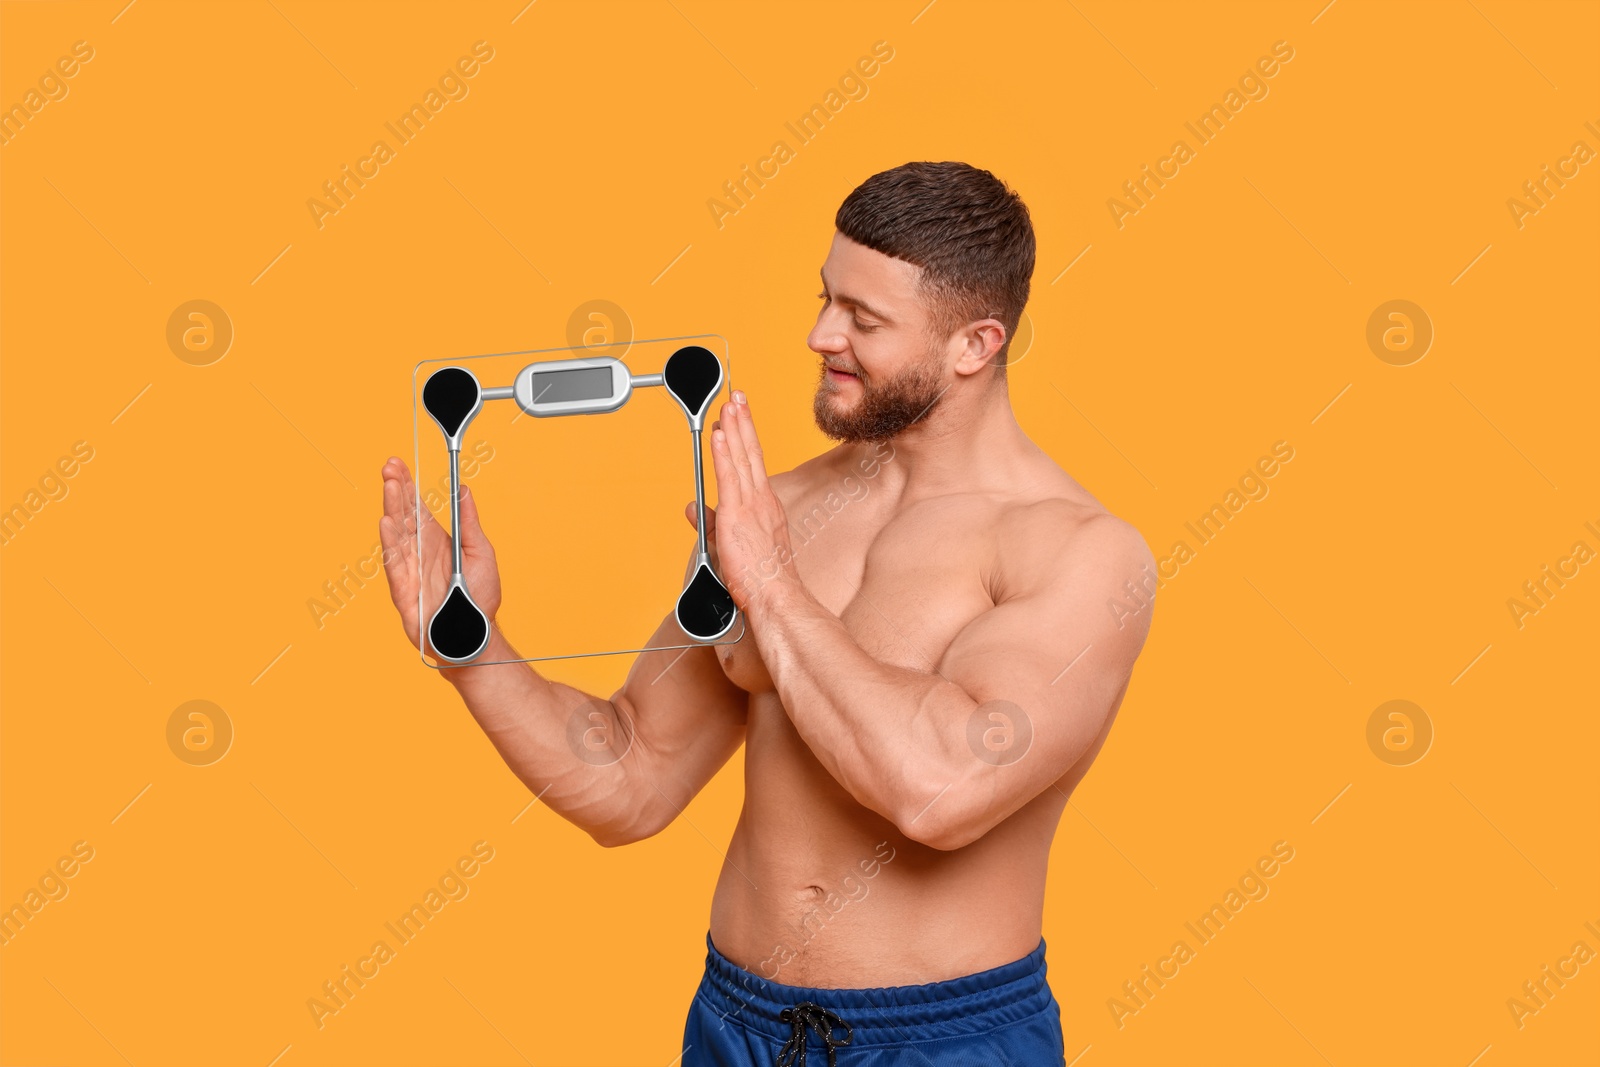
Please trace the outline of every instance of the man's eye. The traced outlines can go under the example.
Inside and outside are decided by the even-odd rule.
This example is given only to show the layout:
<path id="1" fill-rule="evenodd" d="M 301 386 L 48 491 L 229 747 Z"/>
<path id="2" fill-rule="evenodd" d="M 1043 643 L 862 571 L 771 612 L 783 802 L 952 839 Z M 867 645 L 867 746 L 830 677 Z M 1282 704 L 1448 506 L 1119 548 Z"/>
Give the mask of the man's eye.
<path id="1" fill-rule="evenodd" d="M 877 325 L 863 323 L 858 319 L 852 318 L 852 323 L 855 328 L 863 332 L 872 332 L 879 328 Z M 817 293 L 818 298 L 822 300 L 826 303 L 832 303 L 826 292 Z"/>

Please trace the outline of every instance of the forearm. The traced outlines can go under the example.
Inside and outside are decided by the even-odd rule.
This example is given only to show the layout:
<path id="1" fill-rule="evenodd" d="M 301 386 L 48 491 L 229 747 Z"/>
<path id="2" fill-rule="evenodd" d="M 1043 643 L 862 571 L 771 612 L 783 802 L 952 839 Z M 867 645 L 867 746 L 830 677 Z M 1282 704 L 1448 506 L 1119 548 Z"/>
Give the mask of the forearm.
<path id="1" fill-rule="evenodd" d="M 858 801 L 906 830 L 945 787 L 951 784 L 972 761 L 961 757 L 966 723 L 977 704 L 962 689 L 937 675 L 883 664 L 864 651 L 838 618 L 821 605 L 798 581 L 777 580 L 755 597 L 748 610 L 764 663 L 794 727 L 826 769 Z"/>
<path id="2" fill-rule="evenodd" d="M 440 673 L 450 682 L 509 768 L 548 807 L 601 841 L 621 833 L 640 816 L 629 769 L 635 759 L 615 759 L 602 748 L 595 759 L 582 758 L 591 747 L 574 747 L 593 741 L 619 754 L 629 751 L 631 726 L 612 702 L 544 677 L 525 662 L 493 662 L 520 658 L 498 628 L 494 628 L 480 665 L 444 668 Z"/>

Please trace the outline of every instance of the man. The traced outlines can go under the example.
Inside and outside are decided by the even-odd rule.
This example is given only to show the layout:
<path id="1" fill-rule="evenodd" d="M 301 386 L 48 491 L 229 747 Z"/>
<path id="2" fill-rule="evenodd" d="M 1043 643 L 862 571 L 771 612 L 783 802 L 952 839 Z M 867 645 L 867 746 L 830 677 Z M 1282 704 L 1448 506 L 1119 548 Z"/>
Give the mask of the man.
<path id="1" fill-rule="evenodd" d="M 1063 1063 L 1059 1009 L 1045 977 L 1042 919 L 1048 854 L 1059 814 L 1104 742 L 1150 625 L 1150 607 L 1129 612 L 1125 585 L 1153 586 L 1153 560 L 1138 532 L 1109 512 L 1024 435 L 1008 404 L 1007 353 L 1028 295 L 1036 245 L 1026 206 L 992 174 L 960 163 L 910 163 L 872 176 L 844 200 L 822 273 L 822 305 L 807 345 L 822 358 L 814 418 L 837 446 L 785 473 L 767 474 L 748 398 L 734 390 L 710 436 L 718 505 L 708 527 L 721 573 L 748 623 L 747 637 L 736 644 L 640 654 L 622 688 L 607 701 L 546 679 L 522 663 L 444 670 L 512 770 L 552 809 L 611 847 L 660 832 L 744 742 L 746 797 L 711 904 L 706 971 L 685 1023 L 683 1064 L 803 1064 L 808 1045 L 831 1065 Z M 416 555 L 405 525 L 413 493 L 402 462 L 385 465 L 383 535 L 391 591 L 413 644 L 418 640 Z M 470 586 L 491 618 L 500 600 L 494 557 L 469 492 L 462 500 L 460 530 Z M 565 733 L 571 714 L 602 716 L 621 737 L 619 762 L 600 770 L 572 754 Z M 450 538 L 429 516 L 420 538 L 430 581 L 444 588 Z M 669 611 L 652 644 L 683 643 Z M 485 659 L 516 658 L 498 630 Z M 671 663 L 671 684 L 651 685 Z"/>

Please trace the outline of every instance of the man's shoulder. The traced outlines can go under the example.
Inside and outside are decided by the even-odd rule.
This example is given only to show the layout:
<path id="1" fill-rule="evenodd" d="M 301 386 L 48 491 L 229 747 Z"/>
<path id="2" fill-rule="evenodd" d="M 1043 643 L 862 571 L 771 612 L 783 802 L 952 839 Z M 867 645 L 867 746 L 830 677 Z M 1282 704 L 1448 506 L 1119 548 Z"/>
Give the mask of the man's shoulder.
<path id="1" fill-rule="evenodd" d="M 1009 586 L 1034 589 L 1067 580 L 1076 585 L 1088 576 L 1110 580 L 1119 587 L 1123 579 L 1135 577 L 1144 566 L 1154 570 L 1155 560 L 1142 534 L 1131 522 L 1115 514 L 1064 474 L 1063 480 L 1038 492 L 1000 502 L 995 517 L 999 553 Z"/>
<path id="2" fill-rule="evenodd" d="M 1142 535 L 1131 522 L 1113 513 L 1100 502 L 1068 494 L 1027 497 L 1006 502 L 998 508 L 997 528 L 1022 538 L 1038 540 L 1053 546 L 1103 549 L 1144 543 Z"/>

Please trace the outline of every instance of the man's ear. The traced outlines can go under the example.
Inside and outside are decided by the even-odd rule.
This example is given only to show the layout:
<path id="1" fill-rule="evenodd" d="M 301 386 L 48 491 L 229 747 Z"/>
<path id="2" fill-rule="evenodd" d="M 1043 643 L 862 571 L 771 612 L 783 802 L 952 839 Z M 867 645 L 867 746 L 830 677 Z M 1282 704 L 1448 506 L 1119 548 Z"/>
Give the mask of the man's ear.
<path id="1" fill-rule="evenodd" d="M 998 319 L 988 318 L 971 322 L 956 335 L 962 341 L 962 348 L 954 369 L 957 375 L 970 375 L 994 364 L 1007 338 L 1005 326 Z"/>

